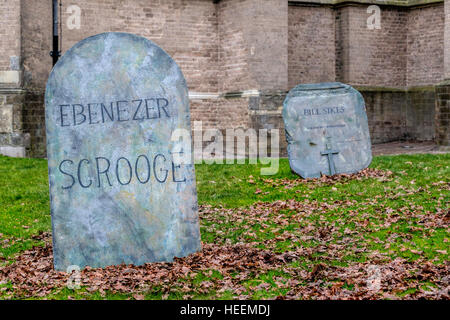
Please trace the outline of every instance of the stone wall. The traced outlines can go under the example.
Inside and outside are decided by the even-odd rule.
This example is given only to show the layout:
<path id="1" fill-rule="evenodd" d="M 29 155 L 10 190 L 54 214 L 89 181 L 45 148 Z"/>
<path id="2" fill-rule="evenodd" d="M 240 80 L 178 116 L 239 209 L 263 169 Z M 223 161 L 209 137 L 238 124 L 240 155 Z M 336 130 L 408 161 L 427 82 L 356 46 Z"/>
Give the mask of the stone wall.
<path id="1" fill-rule="evenodd" d="M 444 20 L 445 20 L 443 3 L 425 7 L 413 8 L 408 12 L 407 31 L 407 86 L 419 86 L 435 84 L 443 80 L 444 72 L 443 66 L 444 52 L 443 46 L 444 42 Z"/>
<path id="2" fill-rule="evenodd" d="M 300 83 L 309 83 L 335 81 L 336 77 L 336 68 L 335 64 L 336 60 L 335 23 L 335 9 L 328 7 L 323 7 L 295 6 L 293 5 L 289 7 L 289 15 L 288 19 L 289 23 L 288 60 L 288 79 L 289 89 Z"/>
<path id="3" fill-rule="evenodd" d="M 450 76 L 450 42 L 445 40 L 450 38 L 450 5 L 439 0 L 389 1 L 365 0 L 304 0 L 300 1 L 270 0 L 77 0 L 62 0 L 62 49 L 63 53 L 81 39 L 101 32 L 114 31 L 135 33 L 154 41 L 170 54 L 180 66 L 185 75 L 190 92 L 192 120 L 203 122 L 203 128 L 250 128 L 261 129 L 280 128 L 280 134 L 284 133 L 281 115 L 282 102 L 287 91 L 299 83 L 331 81 L 340 81 L 359 87 L 366 100 L 373 143 L 404 139 L 426 140 L 435 138 L 434 127 L 446 122 L 446 114 L 439 111 L 435 105 L 446 94 L 439 91 L 439 100 L 432 86 Z M 53 64 L 49 52 L 52 48 L 52 1 L 0 0 L 0 131 L 0 147 L 20 147 L 30 156 L 45 156 L 45 133 L 43 97 L 47 78 Z M 377 3 L 381 9 L 381 29 L 367 29 L 368 5 Z M 81 29 L 68 30 L 67 22 L 70 15 L 66 9 L 74 4 L 81 8 Z M 12 129 L 10 118 L 16 120 L 16 126 Z M 433 121 L 435 114 L 445 121 Z M 282 135 L 279 142 L 286 143 Z"/>
<path id="4" fill-rule="evenodd" d="M 21 0 L 0 0 L 0 154 L 12 156 L 25 156 L 25 146 L 29 143 L 28 136 L 23 132 L 22 109 L 23 111 L 24 92 L 21 88 L 22 82 L 21 51 L 21 25 L 20 20 L 21 4 Z"/>
<path id="5" fill-rule="evenodd" d="M 22 9 L 22 50 L 22 57 L 24 73 L 24 87 L 29 88 L 44 90 L 48 76 L 52 68 L 52 58 L 49 53 L 52 49 L 52 1 L 27 1 Z"/>
<path id="6" fill-rule="evenodd" d="M 288 54 L 287 50 L 288 44 L 288 2 L 280 0 L 247 0 L 250 4 L 244 13 L 243 17 L 247 46 L 249 53 L 249 63 L 251 76 L 256 83 L 259 90 L 288 90 Z"/>
<path id="7" fill-rule="evenodd" d="M 436 115 L 435 119 L 436 133 L 436 141 L 438 145 L 442 147 L 448 151 L 450 151 L 450 81 L 448 80 L 444 83 L 442 83 L 436 87 Z"/>
<path id="8" fill-rule="evenodd" d="M 425 6 L 408 7 L 400 6 L 381 6 L 381 28 L 372 30 L 367 27 L 367 18 L 372 14 L 367 12 L 367 5 L 353 3 L 336 6 L 311 6 L 304 3 L 294 3 L 289 8 L 289 88 L 299 83 L 329 81 L 337 80 L 354 85 L 402 88 L 435 84 L 443 80 L 444 38 L 444 8 L 442 2 L 431 3 Z"/>
<path id="9" fill-rule="evenodd" d="M 407 94 L 406 126 L 407 138 L 420 141 L 433 140 L 435 139 L 435 107 L 436 95 L 434 86 L 426 86 L 422 87 L 413 87 L 408 89 Z"/>
<path id="10" fill-rule="evenodd" d="M 23 131 L 29 134 L 29 144 L 26 145 L 26 153 L 28 156 L 39 157 L 46 157 L 46 139 L 45 117 L 44 96 L 44 92 L 40 90 L 27 89 L 24 97 L 23 120 Z"/>
<path id="11" fill-rule="evenodd" d="M 435 136 L 434 126 L 435 110 L 434 111 L 435 91 L 433 86 L 427 87 L 417 87 L 406 90 L 394 88 L 377 88 L 357 87 L 364 97 L 366 106 L 372 143 L 382 143 L 400 140 L 411 140 L 422 141 L 433 140 Z"/>
<path id="12" fill-rule="evenodd" d="M 450 151 L 450 0 L 445 0 L 445 21 L 444 36 L 445 42 L 444 65 L 444 76 L 445 80 L 440 83 L 436 86 L 436 105 L 435 113 L 436 111 L 435 123 L 436 141 L 440 148 L 445 150 Z"/>
<path id="13" fill-rule="evenodd" d="M 222 0 L 218 5 L 219 6 L 218 15 L 219 53 L 220 64 L 219 62 L 219 91 L 224 92 L 241 91 L 256 88 L 257 84 L 252 78 L 250 73 L 249 58 L 249 49 L 246 44 L 245 31 L 243 26 L 245 18 L 242 13 L 244 9 L 248 4 L 247 1 Z"/>
<path id="14" fill-rule="evenodd" d="M 0 71 L 19 70 L 20 60 L 19 62 L 20 54 L 20 43 L 21 33 L 20 20 L 21 0 L 0 0 L 0 53 Z M 1 82 L 1 75 L 0 78 L 0 83 Z"/>
<path id="15" fill-rule="evenodd" d="M 404 87 L 406 84 L 406 31 L 407 12 L 404 8 L 390 7 L 381 7 L 381 28 L 372 30 L 367 27 L 367 19 L 371 14 L 367 13 L 367 5 L 347 5 L 338 9 L 343 12 L 337 17 L 340 19 L 345 19 L 344 23 L 337 20 L 337 24 L 341 24 L 339 31 L 342 34 L 338 37 L 342 43 L 340 45 L 340 55 L 343 59 L 340 62 L 338 78 L 340 81 L 354 85 L 375 86 Z"/>
<path id="16" fill-rule="evenodd" d="M 325 1 L 328 5 L 312 6 L 305 3 L 293 3 L 289 8 L 289 86 L 293 87 L 299 83 L 311 83 L 325 81 L 339 81 L 359 87 L 365 99 L 373 144 L 401 139 L 428 140 L 434 139 L 435 95 L 433 85 L 443 79 L 444 34 L 444 22 L 443 3 L 434 3 L 412 7 L 397 5 L 380 5 L 381 13 L 381 28 L 372 30 L 367 27 L 367 18 L 372 14 L 367 12 L 368 4 L 356 3 L 333 3 Z M 329 37 L 332 32 L 334 37 Z"/>
<path id="17" fill-rule="evenodd" d="M 21 89 L 9 88 L 10 89 L 0 88 L 0 154 L 17 157 L 26 157 L 26 152 L 25 148 L 30 145 L 30 135 L 24 130 L 23 123 L 23 114 L 22 116 L 25 92 Z"/>
<path id="18" fill-rule="evenodd" d="M 450 79 L 450 0 L 445 0 L 445 6 L 444 10 L 445 16 L 444 40 L 444 78 L 446 79 Z"/>
<path id="19" fill-rule="evenodd" d="M 217 64 L 218 50 L 216 6 L 209 0 L 157 0 L 153 1 L 141 0 L 90 0 L 68 1 L 63 0 L 62 13 L 62 54 L 79 41 L 89 36 L 110 31 L 134 33 L 145 37 L 155 42 L 173 57 L 181 68 L 187 80 L 190 90 L 201 92 L 217 92 Z M 43 88 L 51 68 L 51 59 L 48 54 L 51 49 L 52 30 L 51 17 L 51 1 L 27 1 L 23 11 L 24 42 L 24 66 L 30 71 L 28 86 Z M 66 11 L 71 4 L 76 4 L 81 10 L 81 20 L 80 29 L 70 30 L 67 25 L 67 20 L 71 14 Z"/>

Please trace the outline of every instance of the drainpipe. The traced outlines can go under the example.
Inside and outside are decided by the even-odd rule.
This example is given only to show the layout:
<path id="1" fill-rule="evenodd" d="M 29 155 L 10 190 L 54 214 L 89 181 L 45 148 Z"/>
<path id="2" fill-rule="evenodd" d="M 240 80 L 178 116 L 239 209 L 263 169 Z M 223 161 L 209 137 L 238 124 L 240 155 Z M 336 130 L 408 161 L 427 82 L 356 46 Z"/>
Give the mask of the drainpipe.
<path id="1" fill-rule="evenodd" d="M 53 26 L 53 49 L 50 53 L 50 55 L 53 59 L 53 67 L 57 62 L 58 60 L 60 55 L 59 46 L 58 23 L 58 0 L 52 0 L 52 6 Z"/>

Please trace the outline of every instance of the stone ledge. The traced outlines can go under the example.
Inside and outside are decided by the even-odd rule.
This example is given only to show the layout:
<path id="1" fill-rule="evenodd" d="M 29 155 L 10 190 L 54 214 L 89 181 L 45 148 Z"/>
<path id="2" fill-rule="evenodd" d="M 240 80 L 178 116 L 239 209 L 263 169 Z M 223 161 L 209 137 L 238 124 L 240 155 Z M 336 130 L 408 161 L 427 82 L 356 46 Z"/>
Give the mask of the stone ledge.
<path id="1" fill-rule="evenodd" d="M 4 146 L 0 146 L 0 154 L 5 156 L 14 157 L 20 157 L 22 158 L 26 156 L 26 154 L 25 147 Z"/>
<path id="2" fill-rule="evenodd" d="M 21 94 L 26 92 L 26 90 L 22 89 L 23 88 L 11 87 L 0 87 L 0 94 Z"/>
<path id="3" fill-rule="evenodd" d="M 393 87 L 371 86 L 359 86 L 355 85 L 353 86 L 356 90 L 366 92 L 402 92 L 406 93 L 411 92 L 425 92 L 434 91 L 435 87 L 439 85 L 439 84 L 434 85 L 413 86 L 402 88 L 397 87 Z"/>
<path id="4" fill-rule="evenodd" d="M 20 86 L 21 82 L 21 71 L 0 71 L 0 85 L 5 85 L 10 86 L 8 85 Z"/>
<path id="5" fill-rule="evenodd" d="M 268 97 L 271 96 L 284 96 L 289 92 L 282 90 L 264 90 L 252 89 L 250 90 L 234 91 L 211 93 L 189 92 L 189 100 L 210 100 L 224 98 L 226 99 L 235 98 Z M 352 85 L 352 87 L 359 91 L 370 92 L 405 92 L 403 93 L 412 92 L 423 92 L 434 91 L 435 86 L 444 85 L 450 85 L 450 80 L 446 83 L 441 83 L 430 85 L 403 87 L 368 86 Z"/>
<path id="6" fill-rule="evenodd" d="M 450 146 L 439 145 L 438 147 L 437 145 L 436 151 L 443 153 L 450 153 Z"/>
<path id="7" fill-rule="evenodd" d="M 443 81 L 435 85 L 438 86 L 450 86 L 450 79 L 447 79 Z"/>
<path id="8" fill-rule="evenodd" d="M 289 5 L 300 5 L 326 5 L 333 6 L 349 4 L 375 5 L 384 6 L 388 6 L 407 7 L 405 8 L 435 4 L 444 3 L 444 0 L 301 0 L 299 1 L 289 1 Z"/>
<path id="9" fill-rule="evenodd" d="M 201 100 L 216 99 L 220 98 L 220 94 L 218 93 L 209 93 L 201 92 L 189 91 L 189 99 L 192 100 Z"/>

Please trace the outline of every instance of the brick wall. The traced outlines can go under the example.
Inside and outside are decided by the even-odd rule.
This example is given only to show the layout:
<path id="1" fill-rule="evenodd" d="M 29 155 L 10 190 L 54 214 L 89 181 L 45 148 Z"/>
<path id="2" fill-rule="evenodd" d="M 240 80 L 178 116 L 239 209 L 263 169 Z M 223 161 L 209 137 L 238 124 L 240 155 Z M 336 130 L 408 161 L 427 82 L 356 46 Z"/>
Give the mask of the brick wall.
<path id="1" fill-rule="evenodd" d="M 335 23 L 335 72 L 336 80 L 340 81 L 345 83 L 348 78 L 349 80 L 349 52 L 350 54 L 349 47 L 349 19 L 350 7 L 343 7 L 336 10 L 335 15 L 336 18 Z"/>
<path id="2" fill-rule="evenodd" d="M 20 37 L 21 33 L 20 22 L 20 6 L 21 0 L 0 0 L 0 66 L 0 71 L 13 70 L 17 70 L 16 66 L 11 66 L 16 64 L 15 59 L 20 57 Z"/>
<path id="3" fill-rule="evenodd" d="M 273 0 L 264 0 L 263 4 L 261 0 L 221 0 L 218 6 L 219 17 L 218 22 L 220 47 L 219 52 L 220 76 L 220 92 L 239 91 L 254 89 L 287 90 L 287 51 L 288 35 L 287 31 L 288 25 L 287 17 L 288 9 L 287 1 Z"/>
<path id="4" fill-rule="evenodd" d="M 248 98 L 243 97 L 227 98 L 219 97 L 221 98 L 197 99 L 193 99 L 190 101 L 191 115 L 191 121 L 202 121 L 203 125 L 203 128 L 216 128 L 220 129 L 233 128 L 246 128 L 249 126 L 248 109 Z"/>
<path id="5" fill-rule="evenodd" d="M 444 38 L 444 76 L 445 80 L 437 85 L 435 89 L 436 94 L 435 111 L 436 115 L 435 118 L 435 131 L 437 144 L 444 150 L 450 151 L 450 0 L 445 0 L 445 6 L 444 11 L 445 15 Z"/>
<path id="6" fill-rule="evenodd" d="M 450 81 L 437 86 L 436 89 L 436 112 L 435 123 L 436 131 L 436 140 L 437 144 L 447 149 L 447 151 L 450 151 Z"/>
<path id="7" fill-rule="evenodd" d="M 257 87 L 257 83 L 251 78 L 249 63 L 249 49 L 246 42 L 245 36 L 244 21 L 246 18 L 243 14 L 244 10 L 247 10 L 249 3 L 248 1 L 223 0 L 218 3 L 218 24 L 219 46 L 219 92 L 239 91 L 252 89 Z"/>
<path id="8" fill-rule="evenodd" d="M 251 75 L 258 85 L 257 89 L 264 90 L 287 90 L 288 76 L 288 2 L 281 0 L 248 0 L 250 5 L 244 13 L 243 19 L 245 28 L 247 30 L 246 37 L 250 53 L 249 59 Z"/>
<path id="9" fill-rule="evenodd" d="M 342 44 L 342 54 L 348 58 L 343 61 L 342 72 L 344 82 L 355 85 L 361 85 L 403 87 L 406 85 L 406 54 L 407 50 L 406 37 L 406 32 L 407 10 L 401 8 L 387 7 L 382 7 L 381 12 L 381 29 L 370 30 L 367 26 L 367 19 L 371 14 L 367 13 L 367 6 L 363 5 L 352 5 L 345 9 L 347 13 L 343 16 L 348 20 L 347 28 L 342 28 L 341 32 L 348 32 L 348 36 L 343 38 L 347 41 Z"/>
<path id="10" fill-rule="evenodd" d="M 442 4 L 411 9 L 401 7 L 381 6 L 381 29 L 371 30 L 367 28 L 367 18 L 372 14 L 367 12 L 368 5 L 345 5 L 332 8 L 325 6 L 308 6 L 304 5 L 289 6 L 289 86 L 293 87 L 299 83 L 330 81 L 336 80 L 359 86 L 366 102 L 369 124 L 373 143 L 386 142 L 401 139 L 430 140 L 434 138 L 434 107 L 435 95 L 433 87 L 407 88 L 411 86 L 436 84 L 442 78 L 443 62 L 443 15 Z"/>
<path id="11" fill-rule="evenodd" d="M 115 31 L 136 33 L 154 41 L 170 54 L 180 66 L 185 76 L 191 93 L 199 93 L 191 102 L 192 120 L 202 120 L 204 128 L 282 128 L 281 106 L 286 91 L 299 83 L 337 80 L 361 87 L 366 102 L 373 142 L 383 142 L 401 138 L 432 139 L 434 135 L 432 118 L 436 115 L 441 117 L 440 125 L 447 123 L 446 114 L 434 109 L 435 94 L 430 86 L 450 75 L 450 0 L 445 0 L 445 11 L 442 3 L 413 7 L 389 5 L 381 5 L 381 30 L 367 29 L 367 4 L 347 3 L 336 5 L 326 0 L 320 0 L 321 4 L 305 5 L 306 0 L 300 4 L 288 6 L 288 0 L 222 0 L 216 4 L 210 0 L 63 0 L 62 31 L 63 53 L 81 39 L 101 32 Z M 23 69 L 25 90 L 8 91 L 0 86 L 0 111 L 7 114 L 11 104 L 4 101 L 16 101 L 12 117 L 21 123 L 22 127 L 14 132 L 2 133 L 0 143 L 10 146 L 19 142 L 27 146 L 28 155 L 45 156 L 45 140 L 43 95 L 52 60 L 49 54 L 52 44 L 51 1 L 0 0 L 0 72 Z M 81 8 L 81 29 L 68 30 L 68 7 L 74 4 Z M 0 120 L 0 128 L 9 126 L 9 120 Z M 447 104 L 441 103 L 445 112 Z"/>
<path id="12" fill-rule="evenodd" d="M 100 0 L 92 1 L 84 0 L 76 1 L 62 0 L 62 55 L 78 41 L 95 34 L 111 31 L 136 33 L 153 41 L 163 48 L 178 64 L 184 73 L 190 91 L 206 93 L 218 93 L 218 60 L 219 50 L 217 8 L 211 0 L 157 0 L 153 1 L 139 0 Z M 52 66 L 52 60 L 48 53 L 52 48 L 52 12 L 51 1 L 28 1 L 22 10 L 23 46 L 23 56 L 25 75 L 25 87 L 29 90 L 24 105 L 24 127 L 31 136 L 31 145 L 26 149 L 30 156 L 45 156 L 45 128 L 43 98 L 46 82 Z M 204 121 L 206 126 L 213 126 L 212 119 L 218 117 L 216 113 L 219 108 L 212 99 L 191 100 L 193 119 Z M 68 30 L 67 21 L 72 13 L 67 12 L 68 6 L 76 4 L 81 10 L 81 29 Z M 237 108 L 229 108 L 230 113 Z"/>
<path id="13" fill-rule="evenodd" d="M 445 0 L 445 20 L 444 41 L 444 78 L 446 79 L 450 79 L 450 0 Z"/>
<path id="14" fill-rule="evenodd" d="M 298 83 L 313 83 L 320 82 L 335 81 L 336 75 L 336 68 L 335 63 L 336 59 L 335 26 L 335 9 L 328 7 L 289 6 L 289 19 L 288 64 L 289 64 L 288 77 L 289 88 L 295 87 Z"/>
<path id="15" fill-rule="evenodd" d="M 444 12 L 442 2 L 425 7 L 409 8 L 381 6 L 381 29 L 371 30 L 367 28 L 367 19 L 371 14 L 367 12 L 367 5 L 348 5 L 334 9 L 326 6 L 316 7 L 296 5 L 289 8 L 289 88 L 299 83 L 330 81 L 337 80 L 355 85 L 393 87 L 419 86 L 434 84 L 443 79 Z"/>
<path id="16" fill-rule="evenodd" d="M 434 124 L 435 120 L 435 103 L 436 97 L 435 90 L 433 86 L 425 87 L 410 88 L 408 91 L 406 117 L 406 131 L 409 138 L 422 141 L 431 140 L 435 139 L 435 128 Z"/>
<path id="17" fill-rule="evenodd" d="M 381 143 L 399 140 L 413 140 L 422 141 L 433 140 L 435 137 L 435 130 L 434 126 L 435 112 L 434 104 L 435 100 L 435 91 L 433 86 L 428 87 L 412 88 L 408 90 L 381 88 L 357 88 L 362 94 L 364 98 L 367 112 L 372 143 Z"/>
<path id="18" fill-rule="evenodd" d="M 45 118 L 44 93 L 40 90 L 27 90 L 24 96 L 23 120 L 23 131 L 29 134 L 29 144 L 26 145 L 26 155 L 34 157 L 46 157 L 46 137 Z"/>
<path id="19" fill-rule="evenodd" d="M 23 127 L 23 114 L 24 91 L 20 89 L 8 88 L 0 88 L 0 154 L 18 157 L 23 157 L 27 154 L 25 148 L 30 145 L 30 136 Z"/>
<path id="20" fill-rule="evenodd" d="M 24 72 L 24 86 L 27 88 L 36 88 L 44 90 L 48 76 L 52 68 L 52 58 L 49 53 L 52 49 L 52 1 L 27 1 L 22 9 L 22 56 Z"/>
<path id="21" fill-rule="evenodd" d="M 407 96 L 405 92 L 401 90 L 381 90 L 356 88 L 362 93 L 365 101 L 372 143 L 381 143 L 409 138 L 406 131 L 406 122 Z"/>
<path id="22" fill-rule="evenodd" d="M 21 0 L 0 0 L 0 154 L 12 156 L 25 156 L 25 145 L 29 144 L 28 136 L 23 130 L 22 114 L 23 110 L 24 92 L 20 87 L 22 83 L 21 70 L 21 26 L 20 22 L 21 12 Z"/>
<path id="23" fill-rule="evenodd" d="M 89 36 L 108 31 L 127 32 L 134 33 L 145 37 L 153 41 L 163 48 L 179 65 L 185 76 L 190 90 L 204 92 L 218 92 L 217 71 L 218 45 L 216 7 L 211 0 L 94 0 L 81 0 L 75 1 L 63 0 L 62 15 L 62 37 L 63 53 L 70 48 L 77 42 Z M 51 69 L 51 61 L 47 55 L 51 48 L 51 37 L 52 33 L 51 18 L 51 1 L 28 1 L 24 9 L 24 26 L 26 30 L 24 39 L 27 43 L 24 58 L 32 80 L 29 84 L 34 87 L 43 87 Z M 67 23 L 70 14 L 66 12 L 68 7 L 74 4 L 81 8 L 81 29 L 68 30 Z M 40 64 L 44 59 L 44 65 Z"/>
<path id="24" fill-rule="evenodd" d="M 436 84 L 443 79 L 444 35 L 444 12 L 443 2 L 427 6 L 409 8 L 386 6 L 381 6 L 381 29 L 371 30 L 367 28 L 367 18 L 372 14 L 367 12 L 368 5 L 346 5 L 333 9 L 325 6 L 317 7 L 298 5 L 289 7 L 289 88 L 301 82 L 317 82 L 337 79 L 344 82 L 356 85 L 394 87 L 400 87 Z M 330 71 L 334 64 L 336 72 Z M 329 40 L 335 40 L 335 45 L 331 44 Z"/>
<path id="25" fill-rule="evenodd" d="M 435 84 L 443 80 L 444 74 L 444 50 L 443 46 L 444 42 L 444 22 L 445 18 L 444 11 L 444 4 L 433 5 L 433 6 L 411 9 L 408 14 L 407 29 L 408 50 L 407 51 L 407 86 L 414 86 Z"/>

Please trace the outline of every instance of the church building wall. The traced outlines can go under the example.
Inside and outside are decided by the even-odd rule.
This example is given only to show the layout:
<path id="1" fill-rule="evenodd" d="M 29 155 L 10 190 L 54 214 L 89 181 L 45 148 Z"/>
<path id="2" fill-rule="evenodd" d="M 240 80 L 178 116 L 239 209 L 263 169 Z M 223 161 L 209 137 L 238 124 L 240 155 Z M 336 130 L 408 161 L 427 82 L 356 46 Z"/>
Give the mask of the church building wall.
<path id="1" fill-rule="evenodd" d="M 335 39 L 336 19 L 336 10 L 330 7 L 315 7 L 307 6 L 293 5 L 289 7 L 289 13 L 288 17 L 289 27 L 288 56 L 288 78 L 289 88 L 295 87 L 297 84 L 306 83 L 327 82 L 336 80 L 336 43 Z"/>
<path id="2" fill-rule="evenodd" d="M 408 12 L 407 29 L 407 87 L 415 86 L 434 85 L 444 79 L 444 27 L 445 19 L 443 2 L 429 6 L 413 8 Z"/>
<path id="3" fill-rule="evenodd" d="M 435 140 L 436 125 L 446 124 L 445 101 L 440 103 L 439 122 L 435 121 L 436 100 L 435 85 L 449 77 L 449 54 L 445 55 L 445 39 L 450 33 L 450 18 L 445 18 L 444 2 L 439 0 L 386 1 L 368 0 L 347 1 L 343 0 L 305 0 L 301 1 L 269 0 L 77 0 L 62 0 L 62 53 L 84 38 L 103 32 L 113 31 L 135 33 L 154 41 L 173 57 L 184 73 L 190 93 L 191 117 L 193 121 L 202 121 L 203 129 L 216 128 L 222 131 L 228 128 L 280 129 L 280 139 L 282 154 L 285 150 L 283 123 L 281 116 L 282 104 L 288 90 L 300 83 L 339 81 L 355 86 L 365 98 L 373 143 L 404 139 Z M 52 14 L 51 1 L 0 0 L 0 153 L 45 157 L 44 89 L 53 64 L 49 53 L 52 49 Z M 382 11 L 380 29 L 369 29 L 367 7 L 376 3 Z M 81 9 L 80 29 L 69 29 L 67 23 L 71 15 L 67 10 L 73 4 Z"/>

